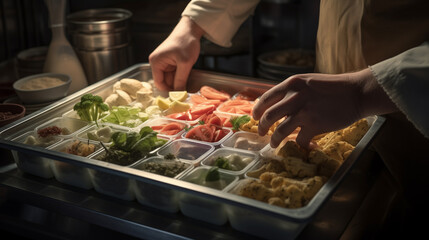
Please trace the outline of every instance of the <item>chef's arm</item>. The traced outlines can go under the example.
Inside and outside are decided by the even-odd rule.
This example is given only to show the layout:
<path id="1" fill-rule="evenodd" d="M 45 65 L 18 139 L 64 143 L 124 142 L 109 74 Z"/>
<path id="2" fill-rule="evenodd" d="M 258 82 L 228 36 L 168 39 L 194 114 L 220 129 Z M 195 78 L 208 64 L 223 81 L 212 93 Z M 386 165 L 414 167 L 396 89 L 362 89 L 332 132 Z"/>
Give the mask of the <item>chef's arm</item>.
<path id="1" fill-rule="evenodd" d="M 205 32 L 204 37 L 216 44 L 225 47 L 231 47 L 231 40 L 241 25 L 254 11 L 260 0 L 192 0 L 183 11 L 182 16 L 187 16 L 199 25 Z"/>
<path id="2" fill-rule="evenodd" d="M 419 46 L 408 50 L 396 56 L 376 64 L 370 67 L 376 79 L 390 98 L 415 126 L 421 132 L 429 139 L 429 66 L 429 42 L 426 42 Z"/>

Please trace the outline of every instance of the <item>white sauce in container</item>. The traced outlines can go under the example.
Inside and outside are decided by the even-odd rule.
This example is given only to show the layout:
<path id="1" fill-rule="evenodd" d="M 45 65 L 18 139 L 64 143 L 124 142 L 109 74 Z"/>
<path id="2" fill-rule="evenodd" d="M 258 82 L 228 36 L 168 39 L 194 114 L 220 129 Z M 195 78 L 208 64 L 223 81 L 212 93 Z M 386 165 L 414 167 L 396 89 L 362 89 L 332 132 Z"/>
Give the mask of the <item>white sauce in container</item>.
<path id="1" fill-rule="evenodd" d="M 41 78 L 36 78 L 30 79 L 22 84 L 21 84 L 19 88 L 23 90 L 35 90 L 49 88 L 61 85 L 62 84 L 65 82 L 58 78 L 48 77 L 39 77 Z"/>

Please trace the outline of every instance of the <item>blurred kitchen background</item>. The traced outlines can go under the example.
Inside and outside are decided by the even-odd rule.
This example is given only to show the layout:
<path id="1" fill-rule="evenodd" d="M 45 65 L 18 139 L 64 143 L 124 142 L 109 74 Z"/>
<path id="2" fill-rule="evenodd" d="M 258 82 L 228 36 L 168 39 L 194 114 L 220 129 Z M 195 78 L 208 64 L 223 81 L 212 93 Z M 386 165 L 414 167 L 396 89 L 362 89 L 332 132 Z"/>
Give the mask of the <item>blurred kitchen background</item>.
<path id="1" fill-rule="evenodd" d="M 244 23 L 234 38 L 232 48 L 223 48 L 215 45 L 203 39 L 200 57 L 194 68 L 232 74 L 261 78 L 280 81 L 298 69 L 287 69 L 268 64 L 264 61 L 284 50 L 298 49 L 312 56 L 314 51 L 319 9 L 319 0 L 261 0 L 253 16 Z M 68 0 L 66 7 L 66 16 L 90 9 L 96 9 L 117 8 L 127 10 L 133 14 L 129 19 L 120 14 L 127 26 L 120 29 L 120 39 L 116 41 L 109 41 L 110 46 L 103 46 L 105 49 L 87 45 L 76 37 L 78 33 L 70 28 L 71 24 L 66 25 L 66 31 L 69 41 L 75 49 L 82 63 L 89 81 L 95 82 L 136 63 L 148 62 L 148 56 L 168 35 L 180 18 L 180 14 L 189 1 L 183 0 L 160 0 L 156 1 L 146 0 Z M 49 27 L 49 18 L 47 8 L 43 0 L 0 0 L 0 101 L 2 102 L 14 96 L 13 82 L 20 78 L 28 75 L 42 72 L 45 54 L 51 39 L 51 33 Z M 88 63 L 83 57 L 90 52 L 91 55 L 97 54 L 96 64 L 100 65 L 106 62 L 113 66 L 95 73 L 97 67 Z M 108 37 L 109 33 L 104 33 L 97 37 Z M 311 71 L 311 62 L 309 67 L 304 71 Z M 303 59 L 309 56 L 300 55 Z"/>

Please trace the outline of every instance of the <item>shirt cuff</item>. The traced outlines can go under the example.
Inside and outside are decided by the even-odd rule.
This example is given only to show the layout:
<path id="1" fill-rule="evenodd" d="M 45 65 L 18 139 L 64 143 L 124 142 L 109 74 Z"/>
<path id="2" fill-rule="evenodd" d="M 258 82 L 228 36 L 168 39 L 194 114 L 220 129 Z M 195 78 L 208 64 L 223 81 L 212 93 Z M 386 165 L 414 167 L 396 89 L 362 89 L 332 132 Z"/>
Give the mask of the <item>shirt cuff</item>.
<path id="1" fill-rule="evenodd" d="M 371 66 L 370 68 L 377 81 L 382 87 L 387 94 L 396 105 L 425 137 L 429 138 L 429 111 L 426 110 L 429 103 L 429 78 L 429 42 L 426 42 L 421 45 L 406 51 L 396 56 Z"/>
<path id="2" fill-rule="evenodd" d="M 205 32 L 204 37 L 214 43 L 223 47 L 231 47 L 232 45 L 231 40 L 241 25 L 254 11 L 259 0 L 192 0 L 182 13 L 182 16 L 187 16 L 200 26 Z"/>

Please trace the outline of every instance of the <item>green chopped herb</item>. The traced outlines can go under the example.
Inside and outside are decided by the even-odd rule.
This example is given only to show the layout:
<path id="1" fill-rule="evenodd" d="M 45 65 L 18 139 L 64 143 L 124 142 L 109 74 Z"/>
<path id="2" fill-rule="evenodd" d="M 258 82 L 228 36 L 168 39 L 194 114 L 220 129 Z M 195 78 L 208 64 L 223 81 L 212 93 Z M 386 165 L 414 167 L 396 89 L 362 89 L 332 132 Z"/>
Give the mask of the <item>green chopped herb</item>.
<path id="1" fill-rule="evenodd" d="M 205 178 L 206 183 L 207 182 L 211 182 L 220 180 L 219 169 L 218 167 L 213 167 L 209 169 Z"/>
<path id="2" fill-rule="evenodd" d="M 215 166 L 216 166 L 222 169 L 231 170 L 231 167 L 230 167 L 228 159 L 227 159 L 224 157 L 219 157 L 215 160 L 214 165 Z"/>
<path id="3" fill-rule="evenodd" d="M 231 117 L 230 121 L 233 127 L 232 129 L 235 130 L 239 130 L 239 129 L 241 125 L 246 123 L 250 121 L 250 116 L 246 115 L 242 115 L 244 116 L 236 117 Z"/>
<path id="4" fill-rule="evenodd" d="M 164 156 L 164 159 L 168 160 L 172 160 L 176 159 L 176 156 L 174 154 L 170 153 L 168 153 L 168 154 Z"/>

